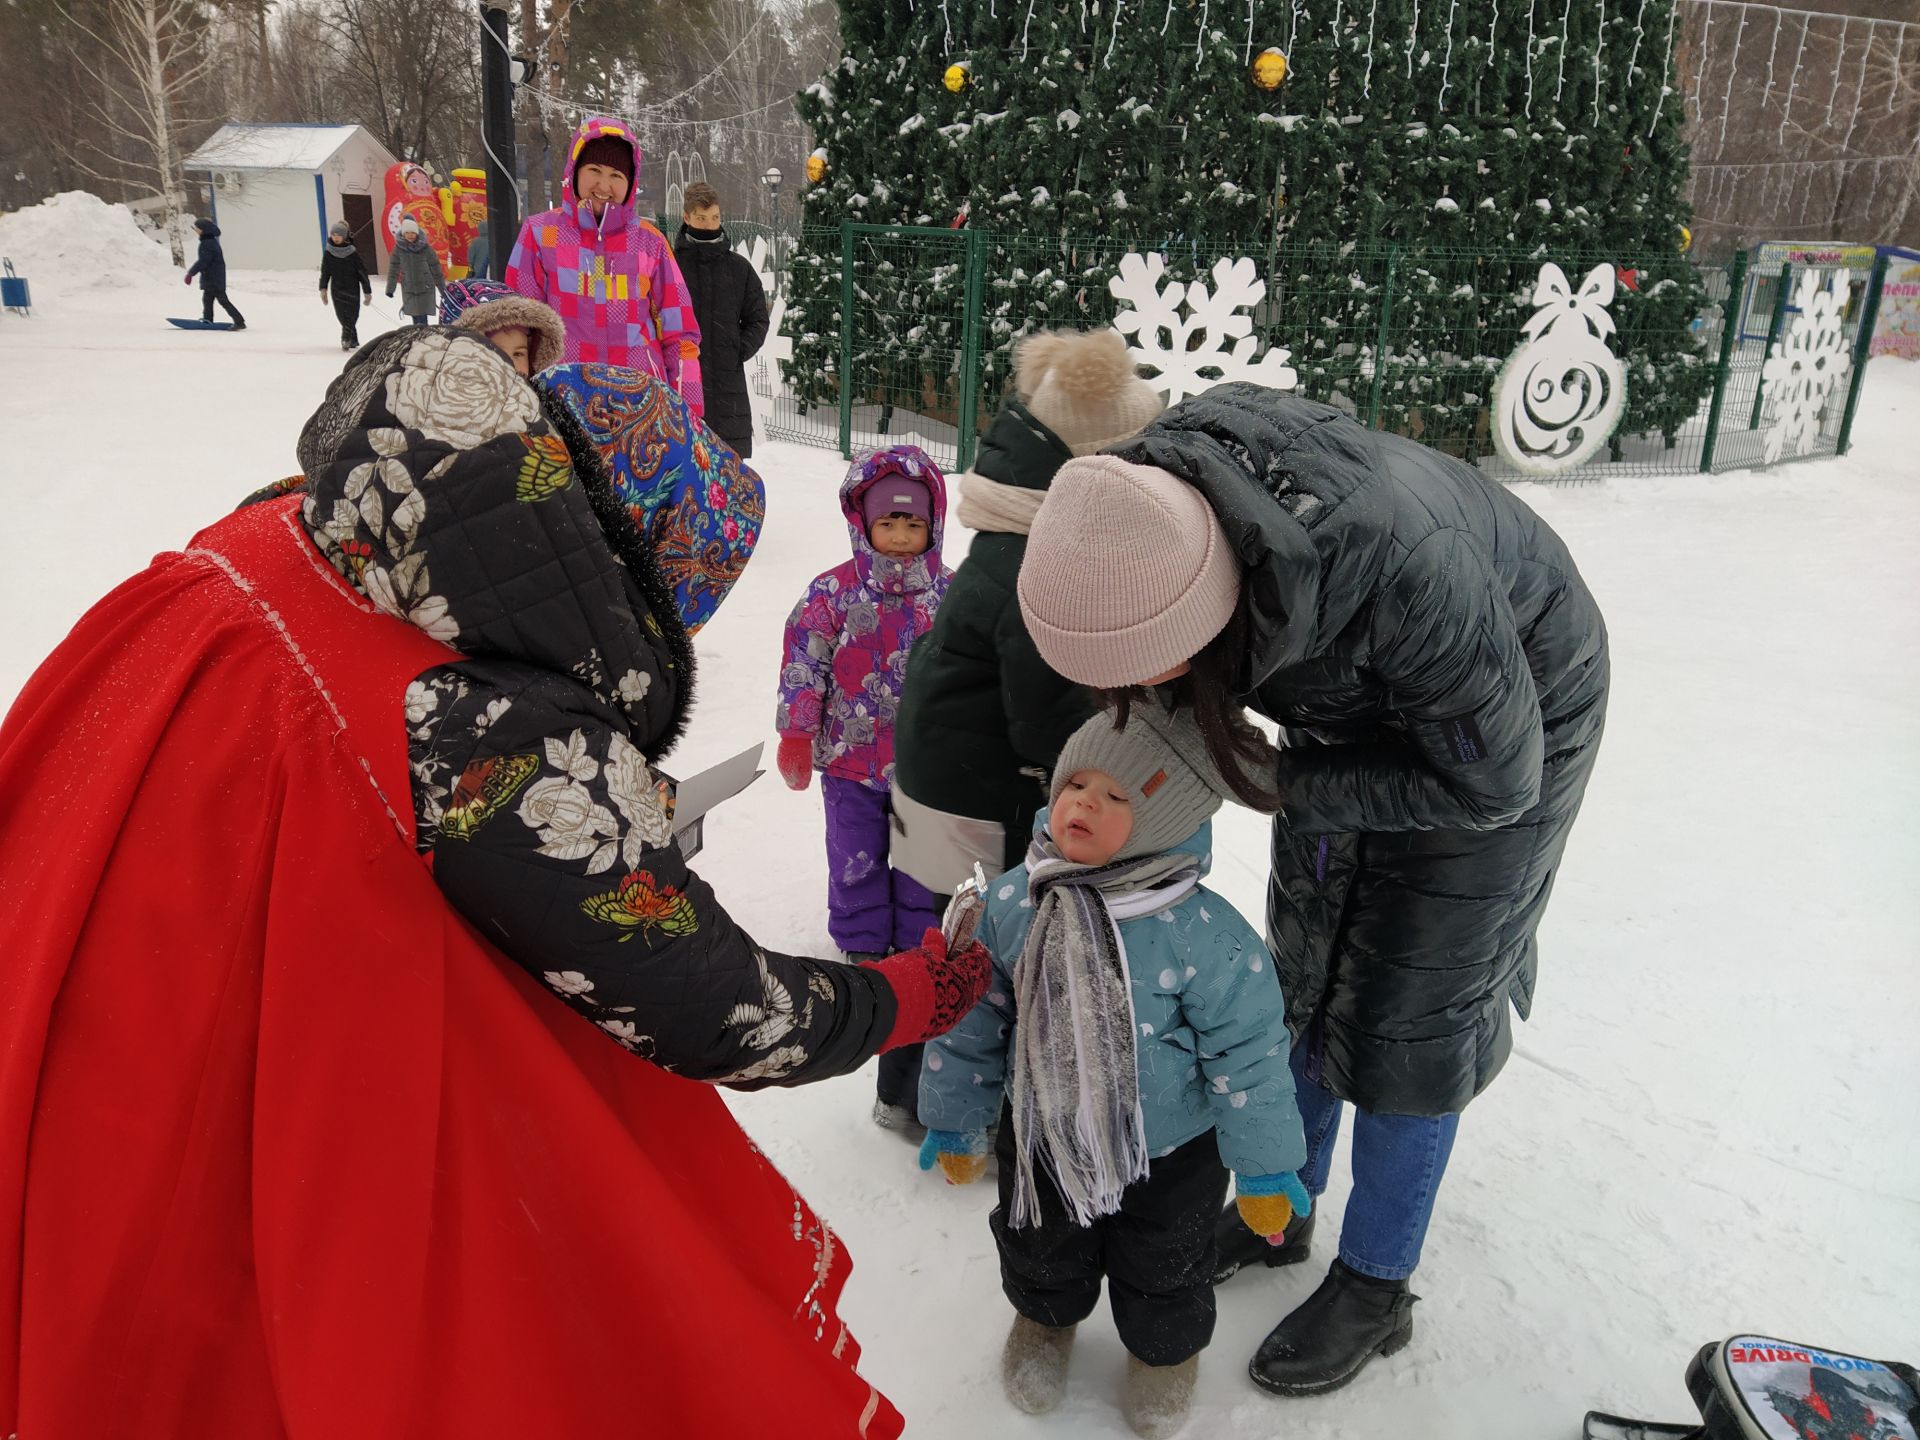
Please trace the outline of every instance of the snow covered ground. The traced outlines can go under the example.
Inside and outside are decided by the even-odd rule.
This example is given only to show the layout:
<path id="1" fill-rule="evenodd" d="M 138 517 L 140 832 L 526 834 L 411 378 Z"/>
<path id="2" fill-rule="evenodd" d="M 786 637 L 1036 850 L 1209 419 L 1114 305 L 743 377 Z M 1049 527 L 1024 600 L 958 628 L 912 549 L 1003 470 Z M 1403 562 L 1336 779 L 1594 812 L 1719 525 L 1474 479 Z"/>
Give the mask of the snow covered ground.
<path id="1" fill-rule="evenodd" d="M 1333 1249 L 1333 1225 L 1314 1264 L 1225 1286 L 1217 1338 L 1204 1360 L 1193 1437 L 1572 1437 L 1587 1406 L 1675 1418 L 1691 1413 L 1680 1374 L 1695 1345 L 1745 1328 L 1910 1360 L 1920 1356 L 1920 820 L 1920 368 L 1885 359 L 1872 365 L 1852 457 L 1773 471 L 1521 489 L 1568 540 L 1612 628 L 1616 682 L 1603 756 L 1545 926 L 1538 1005 L 1504 1077 L 1467 1113 L 1419 1278 L 1415 1345 L 1333 1397 L 1283 1402 L 1253 1389 L 1242 1367 L 1266 1329 L 1311 1290 Z M 35 286 L 36 316 L 0 315 L 0 503 L 9 541 L 0 577 L 0 706 L 94 599 L 259 485 L 294 469 L 293 440 L 341 360 L 312 275 L 233 274 L 230 289 L 251 325 L 245 334 L 174 332 L 162 317 L 197 314 L 197 296 L 152 257 L 90 240 L 64 259 L 36 250 L 64 227 L 12 228 L 0 219 L 0 244 Z M 1115 1402 L 1124 1357 L 1103 1312 L 1086 1326 L 1064 1411 L 1043 1421 L 1018 1415 L 1000 1397 L 994 1367 L 1007 1321 L 986 1222 L 990 1188 L 952 1189 L 915 1169 L 912 1148 L 869 1124 L 870 1073 L 809 1089 L 735 1098 L 741 1120 L 845 1237 L 857 1264 L 844 1309 L 867 1350 L 863 1366 L 925 1437 L 1084 1437 L 1125 1433 Z M 691 770 L 769 735 L 779 627 L 808 578 L 846 555 L 831 453 L 769 443 L 755 462 L 768 482 L 770 524 L 745 580 L 700 639 L 702 699 L 678 766 Z M 791 795 L 771 776 L 711 819 L 702 870 L 752 931 L 770 945 L 827 954 L 818 791 Z M 1263 826 L 1239 815 L 1222 824 L 1214 883 L 1257 920 L 1266 865 Z M 1327 1205 L 1335 1221 L 1346 1192 L 1343 1158 Z"/>

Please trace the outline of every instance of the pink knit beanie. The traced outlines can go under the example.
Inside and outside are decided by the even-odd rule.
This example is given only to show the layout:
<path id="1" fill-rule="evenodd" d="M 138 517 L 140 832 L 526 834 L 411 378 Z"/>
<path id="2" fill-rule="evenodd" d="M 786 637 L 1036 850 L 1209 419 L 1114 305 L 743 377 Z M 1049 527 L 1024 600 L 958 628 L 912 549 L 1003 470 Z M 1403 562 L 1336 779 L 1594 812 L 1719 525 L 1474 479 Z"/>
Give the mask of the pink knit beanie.
<path id="1" fill-rule="evenodd" d="M 1054 670 L 1076 682 L 1099 689 L 1142 684 L 1192 657 L 1220 632 L 1232 615 L 1239 593 L 1239 568 L 1216 518 L 1197 490 L 1159 467 L 1135 464 L 1107 454 L 1071 459 L 1058 470 L 1033 523 L 1018 580 L 1020 609 L 1040 654 Z"/>

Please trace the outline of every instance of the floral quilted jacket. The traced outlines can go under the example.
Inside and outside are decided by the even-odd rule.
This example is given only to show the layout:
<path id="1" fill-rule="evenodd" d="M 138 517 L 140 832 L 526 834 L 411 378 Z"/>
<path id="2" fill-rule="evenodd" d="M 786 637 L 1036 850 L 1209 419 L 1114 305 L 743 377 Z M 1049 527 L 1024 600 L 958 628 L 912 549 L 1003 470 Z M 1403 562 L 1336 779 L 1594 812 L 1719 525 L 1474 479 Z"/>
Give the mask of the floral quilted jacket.
<path id="1" fill-rule="evenodd" d="M 447 899 L 488 939 L 626 1049 L 694 1079 L 748 1086 L 809 1081 L 853 1070 L 878 1051 L 898 1012 L 892 990 L 878 972 L 763 949 L 733 921 L 672 842 L 673 783 L 656 768 L 685 727 L 693 673 L 693 652 L 655 561 L 594 448 L 559 397 L 542 398 L 489 343 L 464 331 L 408 328 L 380 338 L 355 355 L 301 435 L 304 521 L 321 555 L 379 609 L 448 644 L 448 661 L 419 674 L 396 701 L 395 724 L 406 724 L 418 845 Z"/>
<path id="2" fill-rule="evenodd" d="M 890 788 L 894 768 L 893 735 L 910 649 L 930 628 L 953 574 L 940 563 L 946 505 L 945 479 L 937 465 L 916 446 L 902 445 L 875 452 L 852 467 L 839 493 L 849 527 L 854 557 L 815 579 L 788 618 L 775 726 L 781 737 L 811 737 L 814 768 L 882 791 Z M 861 499 L 872 484 L 892 473 L 911 476 L 927 485 L 931 498 L 931 544 L 924 554 L 905 561 L 877 553 L 870 544 L 861 512 Z"/>

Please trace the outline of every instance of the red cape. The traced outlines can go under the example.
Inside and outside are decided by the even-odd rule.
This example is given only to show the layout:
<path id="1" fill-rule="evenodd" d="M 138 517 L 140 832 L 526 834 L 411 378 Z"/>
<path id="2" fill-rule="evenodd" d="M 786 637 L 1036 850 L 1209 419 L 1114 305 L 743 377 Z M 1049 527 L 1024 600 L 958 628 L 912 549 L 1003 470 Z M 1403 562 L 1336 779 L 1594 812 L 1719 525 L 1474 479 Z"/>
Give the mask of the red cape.
<path id="1" fill-rule="evenodd" d="M 833 1308 L 850 1267 L 844 1249 L 740 1131 L 713 1089 L 678 1079 L 621 1051 L 488 945 L 446 904 L 414 846 L 402 703 L 408 681 L 454 653 L 369 607 L 325 565 L 297 523 L 292 499 L 252 506 L 163 557 L 97 605 L 28 683 L 0 731 L 0 912 L 7 926 L 0 1042 L 0 1434 L 53 1437 L 366 1437 L 896 1437 L 902 1419 L 853 1369 L 858 1350 Z"/>

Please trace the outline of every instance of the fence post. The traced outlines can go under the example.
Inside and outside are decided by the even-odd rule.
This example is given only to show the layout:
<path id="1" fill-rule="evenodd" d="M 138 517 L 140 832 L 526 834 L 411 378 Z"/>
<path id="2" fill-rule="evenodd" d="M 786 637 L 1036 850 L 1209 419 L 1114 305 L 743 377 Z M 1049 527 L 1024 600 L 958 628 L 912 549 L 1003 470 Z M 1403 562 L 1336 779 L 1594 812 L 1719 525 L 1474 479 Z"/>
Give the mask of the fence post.
<path id="1" fill-rule="evenodd" d="M 1876 256 L 1867 291 L 1863 301 L 1852 361 L 1853 367 L 1837 443 L 1837 454 L 1844 455 L 1848 452 L 1853 424 L 1871 350 L 1872 337 L 1877 321 L 1877 314 L 1890 258 L 1883 248 Z"/>
<path id="2" fill-rule="evenodd" d="M 1729 290 L 1723 309 L 1722 335 L 1716 375 L 1702 451 L 1700 469 L 1702 473 L 1711 473 L 1725 396 L 1729 380 L 1732 357 L 1740 328 L 1740 306 L 1743 302 L 1749 256 L 1743 247 L 1736 252 L 1729 273 Z"/>
<path id="3" fill-rule="evenodd" d="M 852 221 L 843 219 L 840 226 L 841 252 L 839 392 L 839 447 L 843 459 L 852 460 L 853 365 L 853 316 L 855 291 L 853 273 L 854 248 Z"/>
<path id="4" fill-rule="evenodd" d="M 1399 250 L 1398 245 L 1389 245 L 1386 272 L 1383 285 L 1383 295 L 1373 360 L 1374 367 L 1369 408 L 1368 424 L 1370 428 L 1379 429 L 1384 387 L 1384 373 L 1389 342 L 1394 288 L 1397 277 Z"/>
<path id="5" fill-rule="evenodd" d="M 1772 357 L 1784 320 L 1784 316 L 1791 287 L 1790 283 L 1793 266 L 1784 260 L 1778 278 L 1778 287 L 1775 304 L 1762 357 L 1763 364 Z M 1764 380 L 1757 382 L 1754 404 L 1747 428 L 1751 430 L 1759 427 L 1765 396 Z"/>
<path id="6" fill-rule="evenodd" d="M 974 460 L 977 443 L 979 394 L 982 368 L 981 331 L 987 232 L 969 228 L 966 232 L 965 260 L 967 271 L 963 292 L 962 343 L 961 367 L 958 379 L 956 466 L 961 471 L 969 470 Z"/>

